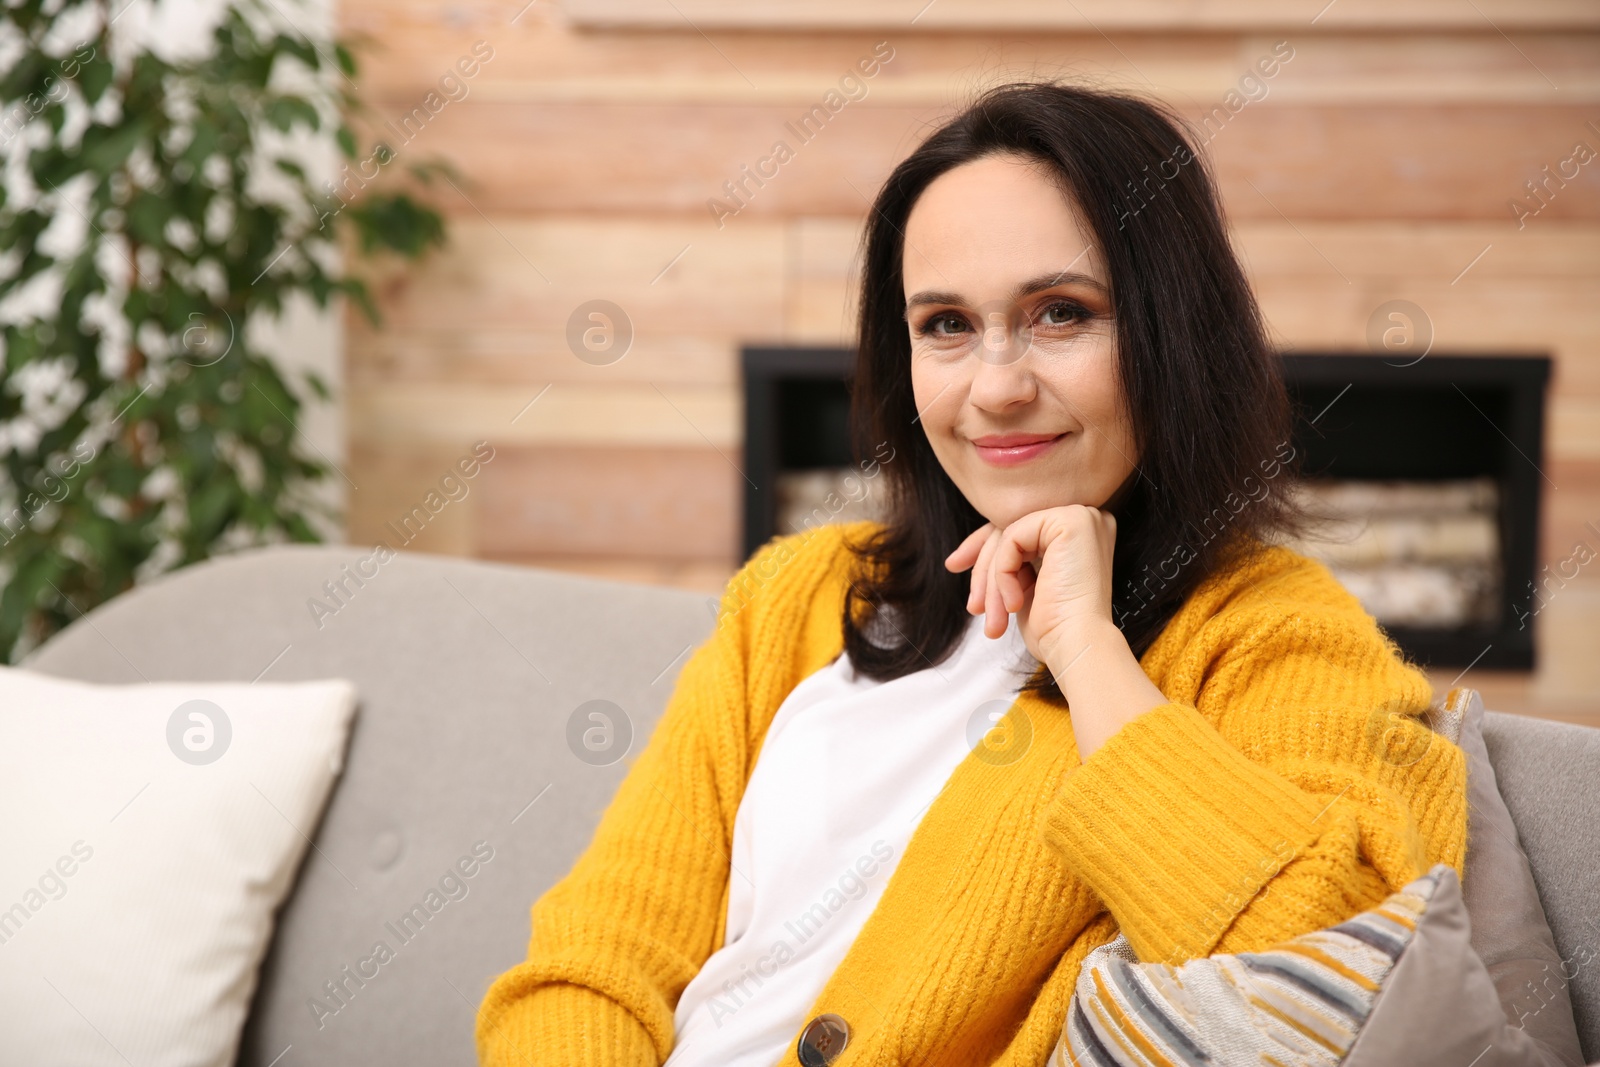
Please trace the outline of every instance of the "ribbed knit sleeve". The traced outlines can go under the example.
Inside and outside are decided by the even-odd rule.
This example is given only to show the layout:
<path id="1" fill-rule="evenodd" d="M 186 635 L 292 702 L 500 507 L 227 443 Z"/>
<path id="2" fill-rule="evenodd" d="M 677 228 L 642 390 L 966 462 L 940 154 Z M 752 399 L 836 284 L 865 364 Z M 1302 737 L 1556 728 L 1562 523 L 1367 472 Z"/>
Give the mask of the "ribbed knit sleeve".
<path id="1" fill-rule="evenodd" d="M 725 920 L 732 826 L 764 723 L 798 675 L 816 666 L 806 658 L 804 615 L 825 616 L 827 599 L 811 596 L 839 555 L 837 529 L 822 535 L 779 539 L 757 554 L 728 585 L 716 631 L 686 662 L 658 725 L 603 814 L 591 842 L 568 873 L 533 904 L 528 958 L 493 981 L 477 1013 L 476 1038 L 480 1063 L 494 1067 L 659 1067 L 673 1047 L 675 1006 L 684 988 L 719 945 Z M 755 685 L 747 668 L 753 661 L 765 664 Z"/>
<path id="2" fill-rule="evenodd" d="M 1460 749 L 1432 732 L 1421 717 L 1432 697 L 1426 675 L 1407 662 L 1366 613 L 1316 564 L 1295 581 L 1233 598 L 1185 643 L 1153 656 L 1170 700 L 1129 722 L 1067 776 L 1044 818 L 1042 836 L 1103 901 L 1142 960 L 1175 962 L 1209 954 L 1249 951 L 1338 922 L 1375 904 L 1441 860 L 1462 871 L 1466 836 L 1465 758 Z"/>

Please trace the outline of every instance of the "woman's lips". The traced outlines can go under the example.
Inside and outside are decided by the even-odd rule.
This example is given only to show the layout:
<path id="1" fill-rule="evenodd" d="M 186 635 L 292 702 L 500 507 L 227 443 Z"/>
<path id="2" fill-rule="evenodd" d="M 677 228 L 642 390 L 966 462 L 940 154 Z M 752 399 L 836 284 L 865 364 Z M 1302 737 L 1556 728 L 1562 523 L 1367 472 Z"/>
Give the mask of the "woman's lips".
<path id="1" fill-rule="evenodd" d="M 979 457 L 989 464 L 996 466 L 1016 466 L 1030 461 L 1042 454 L 1067 435 L 1022 434 L 989 435 L 971 439 Z"/>

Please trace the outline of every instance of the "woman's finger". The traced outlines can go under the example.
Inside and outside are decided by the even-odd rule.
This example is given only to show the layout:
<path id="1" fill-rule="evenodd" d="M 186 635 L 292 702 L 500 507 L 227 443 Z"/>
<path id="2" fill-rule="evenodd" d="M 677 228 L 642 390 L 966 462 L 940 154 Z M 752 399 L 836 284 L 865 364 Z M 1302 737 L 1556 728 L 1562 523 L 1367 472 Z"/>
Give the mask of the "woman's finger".
<path id="1" fill-rule="evenodd" d="M 977 561 L 972 568 L 971 583 L 967 605 L 968 614 L 975 615 L 985 610 L 990 573 L 990 561 L 1002 532 L 990 524 L 989 533 L 980 549 Z"/>
<path id="2" fill-rule="evenodd" d="M 1006 608 L 1011 611 L 1019 611 L 1025 602 L 1025 590 L 1017 576 L 1023 565 L 1040 557 L 1043 517 L 1040 512 L 1025 516 L 1008 526 L 996 550 L 990 568 L 1002 590 Z"/>
<path id="3" fill-rule="evenodd" d="M 1025 594 L 1030 592 L 1037 583 L 1037 572 L 1036 565 L 1030 561 L 1017 570 L 1017 577 Z"/>
<path id="4" fill-rule="evenodd" d="M 992 538 L 994 530 L 991 523 L 985 523 L 966 536 L 956 549 L 945 558 L 945 567 L 955 574 L 970 568 L 969 591 L 965 608 L 969 614 L 975 614 L 981 601 L 979 592 L 982 587 L 981 563 L 984 549 Z"/>
<path id="5" fill-rule="evenodd" d="M 1031 605 L 1034 589 L 1037 584 L 1037 575 L 1036 564 L 1028 563 L 1019 570 L 1018 577 L 1022 587 L 1024 596 L 1024 607 L 1019 613 L 1019 621 L 1025 616 L 1027 609 Z"/>
<path id="6" fill-rule="evenodd" d="M 990 563 L 987 569 L 988 579 L 985 596 L 985 624 L 984 631 L 987 637 L 996 638 L 1004 634 L 1009 623 L 1009 610 L 1003 598 L 1001 587 L 993 560 L 999 558 L 999 550 L 992 553 Z"/>

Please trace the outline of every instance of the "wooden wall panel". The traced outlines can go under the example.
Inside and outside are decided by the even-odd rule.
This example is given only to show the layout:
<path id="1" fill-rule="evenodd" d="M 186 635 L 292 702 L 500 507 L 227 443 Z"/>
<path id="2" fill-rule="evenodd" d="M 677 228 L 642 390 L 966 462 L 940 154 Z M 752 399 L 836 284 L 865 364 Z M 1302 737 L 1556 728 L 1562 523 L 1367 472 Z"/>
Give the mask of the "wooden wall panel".
<path id="1" fill-rule="evenodd" d="M 611 447 L 581 448 L 556 446 L 531 448 L 507 447 L 484 472 L 476 548 L 480 554 L 497 558 L 574 556 L 581 558 L 612 557 L 724 563 L 737 549 L 738 484 L 742 476 L 728 457 L 709 448 L 634 449 Z"/>
<path id="2" fill-rule="evenodd" d="M 1158 30 L 1176 26 L 1197 30 L 1247 30 L 1263 27 L 1297 28 L 1325 20 L 1329 26 L 1392 29 L 1477 27 L 1479 19 L 1514 30 L 1532 26 L 1593 29 L 1600 26 L 1600 13 L 1580 0 L 1542 0 L 1536 4 L 1514 0 L 1477 0 L 1467 9 L 1448 0 L 1407 0 L 1406 4 L 1377 0 L 1349 0 L 1337 5 L 1321 0 L 1150 0 L 1134 4 L 1121 0 L 1077 0 L 1066 5 L 1055 0 L 800 0 L 599 0 L 568 0 L 566 9 L 578 25 L 601 28 L 642 26 L 673 30 L 685 23 L 705 27 L 735 27 L 773 31 L 798 26 L 897 28 L 919 24 L 926 30 L 962 30 L 1022 27 L 1053 30 Z"/>
<path id="3" fill-rule="evenodd" d="M 383 49 L 361 71 L 361 89 L 396 112 L 408 109 L 481 40 L 494 56 L 465 86 L 470 98 L 524 104 L 646 101 L 705 105 L 735 103 L 810 105 L 879 40 L 890 41 L 895 57 L 866 85 L 872 101 L 943 107 L 979 86 L 1018 76 L 1075 77 L 1193 105 L 1218 100 L 1281 39 L 1291 42 L 1295 56 L 1267 86 L 1270 100 L 1295 103 L 1392 102 L 1592 102 L 1600 93 L 1600 49 L 1592 34 L 1518 33 L 1514 45 L 1480 27 L 1419 35 L 1328 32 L 1297 26 L 1280 33 L 1183 34 L 1168 29 L 1109 37 L 1098 32 L 1048 34 L 1000 31 L 984 35 L 977 49 L 969 35 L 810 31 L 763 34 L 693 30 L 586 33 L 522 32 L 545 22 L 534 7 L 513 28 L 494 3 L 412 5 L 363 2 L 344 8 L 347 25 L 378 38 Z"/>
<path id="4" fill-rule="evenodd" d="M 1548 457 L 1542 467 L 1549 480 L 1545 485 L 1544 508 L 1541 517 L 1541 540 L 1540 557 L 1544 565 L 1554 567 L 1570 555 L 1576 541 L 1585 541 L 1596 553 L 1600 553 L 1600 533 L 1588 528 L 1588 523 L 1600 528 L 1600 509 L 1595 506 L 1600 500 L 1600 455 L 1572 458 L 1558 456 Z M 1583 580 L 1600 584 L 1600 557 L 1580 571 Z"/>
<path id="5" fill-rule="evenodd" d="M 347 541 L 368 548 L 382 543 L 399 550 L 455 555 L 475 555 L 482 472 L 471 480 L 459 479 L 467 493 L 459 500 L 452 500 L 424 520 L 405 521 L 419 507 L 427 509 L 427 493 L 439 489 L 443 478 L 456 470 L 457 461 L 472 452 L 470 439 L 428 442 L 408 441 L 379 443 L 356 427 L 352 427 L 347 467 L 355 485 L 350 493 L 346 529 Z"/>
<path id="6" fill-rule="evenodd" d="M 636 337 L 712 333 L 745 335 L 780 332 L 785 270 L 784 227 L 752 218 L 721 230 L 684 221 L 512 216 L 492 221 L 473 215 L 452 221 L 447 248 L 431 257 L 423 269 L 390 282 L 383 293 L 387 330 L 396 335 L 420 330 L 494 332 L 535 327 L 563 333 L 574 310 L 587 301 L 604 298 L 619 305 L 632 321 Z"/>
<path id="7" fill-rule="evenodd" d="M 839 110 L 807 140 L 793 132 L 805 106 L 545 102 L 537 106 L 470 99 L 444 112 L 418 139 L 475 179 L 470 196 L 442 195 L 441 206 L 457 216 L 558 212 L 681 214 L 700 221 L 703 233 L 726 233 L 757 219 L 864 212 L 881 182 L 947 109 L 884 104 Z M 1600 134 L 1589 128 L 1592 106 L 1363 104 L 1262 106 L 1204 125 L 1210 106 L 1181 106 L 1180 113 L 1211 139 L 1206 146 L 1231 216 L 1241 219 L 1513 219 L 1509 203 L 1543 167 L 1560 165 L 1580 138 L 1600 147 Z M 1587 166 L 1544 207 L 1541 220 L 1600 219 L 1600 166 Z M 747 183 L 737 199 L 724 186 L 763 164 L 772 177 Z M 783 165 L 764 164 L 781 141 L 794 156 Z M 721 201 L 732 214 L 719 225 L 711 200 Z"/>
<path id="8" fill-rule="evenodd" d="M 546 321 L 521 329 L 412 329 L 404 333 L 369 329 L 364 322 L 353 322 L 348 331 L 347 359 L 354 390 L 394 383 L 425 383 L 435 381 L 444 367 L 453 379 L 468 382 L 543 386 L 548 383 L 578 383 L 583 384 L 642 383 L 733 386 L 737 381 L 737 365 L 727 336 L 684 334 L 636 334 L 631 350 L 619 362 L 596 366 L 574 358 L 560 322 Z"/>
<path id="9" fill-rule="evenodd" d="M 1241 41 L 1240 68 L 1269 50 L 1275 40 L 1289 40 L 1296 56 L 1270 84 L 1270 100 L 1298 103 L 1326 103 L 1361 100 L 1423 102 L 1551 103 L 1593 101 L 1600 90 L 1600 45 L 1592 34 L 1518 34 L 1514 44 L 1506 37 L 1478 32 L 1349 35 L 1334 33 L 1308 34 L 1291 29 L 1276 37 L 1267 35 Z M 1481 32 L 1481 24 L 1468 29 Z"/>
<path id="10" fill-rule="evenodd" d="M 1590 128 L 1592 107 L 1449 105 L 1362 105 L 1339 107 L 1275 107 L 1250 116 L 1247 108 L 1222 127 L 1208 146 L 1230 215 L 1235 218 L 1350 219 L 1514 219 L 1508 203 L 1545 165 L 1558 166 L 1581 138 L 1600 145 L 1600 135 Z M 1600 219 L 1600 167 L 1581 167 L 1570 186 L 1553 197 L 1540 219 Z"/>
<path id="11" fill-rule="evenodd" d="M 1546 225 L 1536 218 L 1521 232 L 1510 218 L 1489 223 L 1407 224 L 1368 221 L 1327 223 L 1299 220 L 1292 226 L 1282 220 L 1244 221 L 1235 225 L 1233 233 L 1246 262 L 1256 276 L 1326 274 L 1329 259 L 1351 275 L 1437 278 L 1445 282 L 1495 280 L 1590 278 L 1600 281 L 1600 227 L 1589 225 Z"/>
<path id="12" fill-rule="evenodd" d="M 740 439 L 738 398 L 731 389 L 630 383 L 607 386 L 563 384 L 517 390 L 502 385 L 450 382 L 369 386 L 349 398 L 351 434 L 365 443 L 402 445 L 413 440 L 440 445 L 483 438 L 517 444 L 558 446 L 621 443 L 639 447 L 682 446 L 733 447 Z"/>

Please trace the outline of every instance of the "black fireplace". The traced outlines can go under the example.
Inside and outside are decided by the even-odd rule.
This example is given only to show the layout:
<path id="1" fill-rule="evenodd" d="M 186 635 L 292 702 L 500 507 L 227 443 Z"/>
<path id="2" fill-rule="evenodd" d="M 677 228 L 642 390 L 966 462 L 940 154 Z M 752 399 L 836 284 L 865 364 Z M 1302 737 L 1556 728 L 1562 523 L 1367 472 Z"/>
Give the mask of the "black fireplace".
<path id="1" fill-rule="evenodd" d="M 1535 648 L 1527 595 L 1535 576 L 1542 486 L 1544 399 L 1551 361 L 1545 356 L 1429 356 L 1401 364 L 1367 353 L 1293 353 L 1282 356 L 1284 373 L 1297 413 L 1294 445 L 1304 458 L 1304 485 L 1314 510 L 1327 516 L 1326 535 L 1294 547 L 1323 559 L 1411 659 L 1428 666 L 1533 669 Z M 745 408 L 744 552 L 748 555 L 771 537 L 812 523 L 872 516 L 882 497 L 872 456 L 852 456 L 848 432 L 850 350 L 832 347 L 747 347 L 742 354 Z"/>

